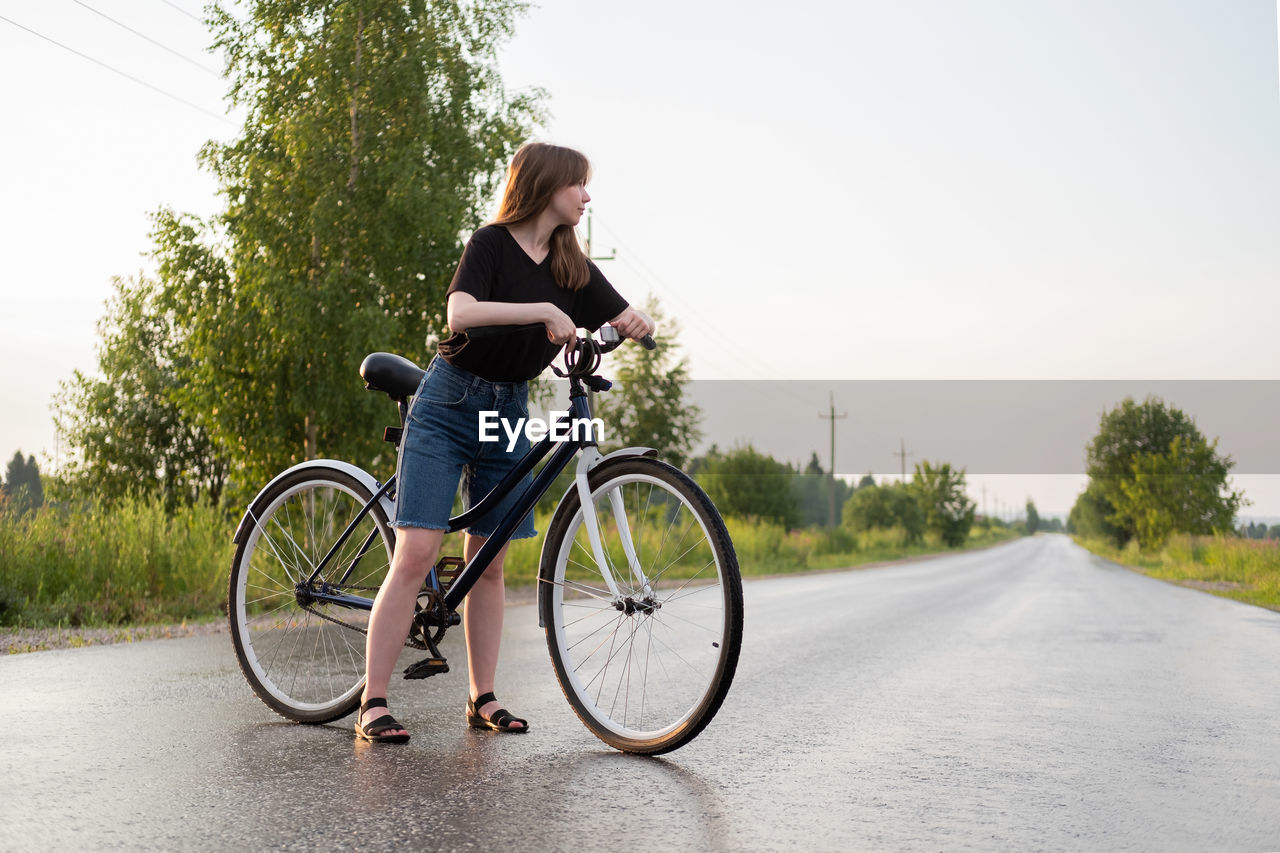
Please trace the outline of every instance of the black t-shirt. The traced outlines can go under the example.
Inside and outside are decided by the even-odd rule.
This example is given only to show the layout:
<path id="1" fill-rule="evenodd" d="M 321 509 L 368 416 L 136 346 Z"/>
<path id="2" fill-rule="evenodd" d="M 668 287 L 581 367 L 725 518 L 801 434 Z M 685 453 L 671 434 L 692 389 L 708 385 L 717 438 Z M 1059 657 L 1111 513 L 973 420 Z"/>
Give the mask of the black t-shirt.
<path id="1" fill-rule="evenodd" d="M 594 331 L 626 309 L 629 303 L 614 289 L 595 264 L 588 260 L 590 280 L 584 288 L 574 291 L 558 286 L 552 278 L 550 252 L 541 264 L 536 264 L 504 226 L 488 225 L 476 231 L 467 244 L 448 290 L 449 295 L 458 290 L 471 295 L 481 302 L 529 303 L 550 302 L 568 315 L 577 326 Z M 538 329 L 470 340 L 463 333 L 456 333 L 440 345 L 440 353 L 449 363 L 493 382 L 525 381 L 537 377 L 554 359 L 562 348 L 547 339 L 544 326 Z"/>

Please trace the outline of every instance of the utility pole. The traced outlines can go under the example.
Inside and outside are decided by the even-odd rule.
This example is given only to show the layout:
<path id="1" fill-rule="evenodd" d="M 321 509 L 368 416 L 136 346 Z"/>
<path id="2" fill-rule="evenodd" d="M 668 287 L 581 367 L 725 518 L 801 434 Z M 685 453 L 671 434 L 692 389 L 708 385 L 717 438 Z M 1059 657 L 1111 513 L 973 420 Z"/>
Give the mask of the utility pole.
<path id="1" fill-rule="evenodd" d="M 830 435 L 830 463 L 828 488 L 829 518 L 829 527 L 836 527 L 834 471 L 835 431 L 835 420 L 847 418 L 848 414 L 844 413 L 837 415 L 834 408 L 834 393 L 830 392 L 830 403 L 829 414 L 818 413 L 819 419 L 827 419 L 831 420 Z"/>
<path id="2" fill-rule="evenodd" d="M 592 253 L 593 244 L 592 239 L 592 213 L 589 209 L 587 212 L 587 226 L 586 249 L 586 254 L 588 258 L 594 261 L 616 259 L 617 255 L 616 247 L 608 256 L 593 256 Z"/>
<path id="3" fill-rule="evenodd" d="M 915 452 L 909 452 L 905 451 L 905 444 L 904 440 L 900 438 L 900 451 L 894 454 L 900 457 L 901 467 L 901 475 L 904 482 L 905 482 L 905 459 L 909 456 L 913 456 Z"/>

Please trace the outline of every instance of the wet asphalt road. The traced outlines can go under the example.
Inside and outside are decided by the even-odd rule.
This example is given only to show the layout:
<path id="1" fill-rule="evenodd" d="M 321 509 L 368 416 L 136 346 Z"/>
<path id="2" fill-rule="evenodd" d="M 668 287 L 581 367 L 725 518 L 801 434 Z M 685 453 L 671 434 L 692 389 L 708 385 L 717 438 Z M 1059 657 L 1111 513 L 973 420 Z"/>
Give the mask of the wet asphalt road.
<path id="1" fill-rule="evenodd" d="M 508 609 L 499 696 L 534 727 L 526 737 L 471 732 L 461 719 L 467 682 L 460 672 L 422 682 L 393 682 L 392 706 L 415 735 L 404 748 L 357 743 L 347 721 L 317 728 L 284 723 L 258 702 L 239 673 L 227 635 L 21 655 L 0 660 L 0 850 L 236 849 L 725 850 L 821 849 L 1280 850 L 1280 615 L 1150 580 L 1090 556 L 1062 536 L 1040 536 L 982 552 L 863 571 L 748 582 L 745 646 L 736 682 L 716 721 L 692 744 L 660 760 L 621 755 L 598 743 L 572 715 L 555 682 L 532 606 Z M 457 670 L 464 660 L 458 630 L 444 644 Z"/>

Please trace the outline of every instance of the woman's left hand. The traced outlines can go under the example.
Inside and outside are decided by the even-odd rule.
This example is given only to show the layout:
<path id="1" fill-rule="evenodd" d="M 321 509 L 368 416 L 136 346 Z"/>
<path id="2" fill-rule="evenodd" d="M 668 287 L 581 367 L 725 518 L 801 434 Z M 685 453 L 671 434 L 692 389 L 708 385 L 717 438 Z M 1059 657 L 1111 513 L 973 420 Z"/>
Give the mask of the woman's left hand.
<path id="1" fill-rule="evenodd" d="M 638 341 L 646 335 L 651 335 L 655 329 L 654 321 L 646 314 L 630 306 L 617 317 L 609 322 L 615 328 L 624 336 Z"/>

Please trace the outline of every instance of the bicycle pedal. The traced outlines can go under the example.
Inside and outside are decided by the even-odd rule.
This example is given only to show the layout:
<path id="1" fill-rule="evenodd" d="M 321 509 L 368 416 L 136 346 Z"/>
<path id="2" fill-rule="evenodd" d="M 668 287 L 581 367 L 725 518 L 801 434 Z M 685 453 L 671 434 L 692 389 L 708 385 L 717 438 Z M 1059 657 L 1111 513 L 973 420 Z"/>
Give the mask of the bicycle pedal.
<path id="1" fill-rule="evenodd" d="M 445 658 L 432 658 L 428 657 L 411 665 L 404 670 L 403 677 L 407 679 L 422 679 L 435 675 L 449 672 L 449 666 Z"/>
<path id="2" fill-rule="evenodd" d="M 448 590 L 454 580 L 467 563 L 463 558 L 455 556 L 441 556 L 434 567 L 439 584 L 442 589 Z"/>

